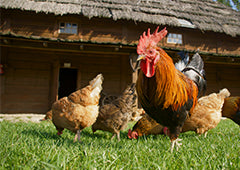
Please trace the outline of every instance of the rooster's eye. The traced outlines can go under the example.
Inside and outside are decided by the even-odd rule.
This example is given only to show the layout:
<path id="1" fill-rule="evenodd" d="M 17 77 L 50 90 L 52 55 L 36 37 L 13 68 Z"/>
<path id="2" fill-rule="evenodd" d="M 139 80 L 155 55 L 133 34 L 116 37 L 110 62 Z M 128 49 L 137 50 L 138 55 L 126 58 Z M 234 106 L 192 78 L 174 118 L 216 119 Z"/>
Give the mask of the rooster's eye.
<path id="1" fill-rule="evenodd" d="M 153 51 L 151 50 L 148 52 L 151 54 L 153 54 Z"/>

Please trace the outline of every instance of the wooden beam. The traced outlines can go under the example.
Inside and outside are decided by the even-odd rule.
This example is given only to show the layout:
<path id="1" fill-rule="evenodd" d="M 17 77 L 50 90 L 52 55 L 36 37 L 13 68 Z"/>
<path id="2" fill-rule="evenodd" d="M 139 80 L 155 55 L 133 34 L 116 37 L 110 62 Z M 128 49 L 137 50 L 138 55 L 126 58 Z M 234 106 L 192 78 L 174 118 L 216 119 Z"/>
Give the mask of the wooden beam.
<path id="1" fill-rule="evenodd" d="M 49 106 L 51 109 L 51 105 L 56 101 L 58 100 L 58 85 L 59 87 L 58 81 L 60 66 L 59 60 L 55 59 L 57 60 L 54 60 L 52 66 L 51 71 L 51 75 L 50 90 L 51 88 L 50 93 L 50 99 L 49 104 L 50 106 Z"/>
<path id="2" fill-rule="evenodd" d="M 87 54 L 98 54 L 121 55 L 128 55 L 132 53 L 136 53 L 136 47 L 134 46 L 127 46 L 108 44 L 94 44 L 90 43 L 60 42 L 53 41 L 35 40 L 30 39 L 5 37 L 0 37 L 0 47 L 18 48 L 29 49 L 45 51 L 52 52 L 64 52 Z M 218 54 L 207 54 L 199 52 L 199 54 L 203 57 L 204 61 L 214 63 L 224 63 L 228 64 L 239 65 L 240 63 L 240 57 L 238 56 L 230 56 L 232 55 L 226 56 L 227 55 L 222 56 Z M 164 50 L 168 53 L 176 53 L 182 50 L 178 49 L 171 49 L 163 47 Z M 195 51 L 189 51 L 189 53 L 193 55 Z M 169 55 L 174 58 L 177 55 Z"/>
<path id="3" fill-rule="evenodd" d="M 15 38 L 8 38 L 0 37 L 0 46 L 5 47 L 19 48 L 30 49 L 48 51 L 68 52 L 77 53 L 87 53 L 96 54 L 94 53 L 103 54 L 127 54 L 131 52 L 136 51 L 136 47 L 124 46 L 120 45 L 104 44 L 98 44 L 84 43 L 64 42 L 47 41 L 39 40 L 32 40 L 20 38 L 19 39 Z"/>

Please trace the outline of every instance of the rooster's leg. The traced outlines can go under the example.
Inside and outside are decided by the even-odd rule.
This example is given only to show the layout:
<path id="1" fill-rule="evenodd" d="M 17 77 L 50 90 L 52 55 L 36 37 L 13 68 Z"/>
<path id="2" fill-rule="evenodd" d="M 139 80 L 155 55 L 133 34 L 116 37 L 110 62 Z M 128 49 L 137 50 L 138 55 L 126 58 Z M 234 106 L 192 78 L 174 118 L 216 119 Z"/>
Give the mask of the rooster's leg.
<path id="1" fill-rule="evenodd" d="M 178 148 L 183 144 L 179 142 L 183 139 L 176 138 L 178 139 L 173 140 L 171 143 L 171 152 L 172 154 L 175 144 L 176 146 L 176 148 L 178 152 Z"/>

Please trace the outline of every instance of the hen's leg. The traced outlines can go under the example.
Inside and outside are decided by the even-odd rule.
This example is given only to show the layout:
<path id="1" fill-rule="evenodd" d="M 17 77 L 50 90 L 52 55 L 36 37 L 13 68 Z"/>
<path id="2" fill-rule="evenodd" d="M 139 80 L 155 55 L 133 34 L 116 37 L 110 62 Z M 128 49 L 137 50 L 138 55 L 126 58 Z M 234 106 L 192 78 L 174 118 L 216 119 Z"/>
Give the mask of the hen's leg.
<path id="1" fill-rule="evenodd" d="M 208 131 L 207 130 L 204 134 L 205 139 L 207 136 Z"/>
<path id="2" fill-rule="evenodd" d="M 120 141 L 120 131 L 119 133 L 118 131 L 117 136 L 118 141 Z"/>
<path id="3" fill-rule="evenodd" d="M 76 142 L 77 138 L 77 133 L 76 133 L 74 138 L 74 142 Z"/>
<path id="4" fill-rule="evenodd" d="M 115 134 L 114 133 L 111 139 L 111 140 L 115 138 L 114 137 L 117 135 Z"/>
<path id="5" fill-rule="evenodd" d="M 77 138 L 80 143 L 81 141 L 80 136 L 81 130 L 77 130 L 77 132 L 74 139 L 74 142 L 76 142 Z"/>
<path id="6" fill-rule="evenodd" d="M 57 131 L 57 135 L 61 136 L 60 135 L 63 133 L 64 128 L 56 128 L 58 132 Z"/>
<path id="7" fill-rule="evenodd" d="M 178 148 L 183 144 L 179 142 L 183 139 L 176 138 L 178 139 L 173 140 L 171 143 L 171 152 L 172 154 L 175 144 L 176 146 L 176 148 L 178 152 Z"/>

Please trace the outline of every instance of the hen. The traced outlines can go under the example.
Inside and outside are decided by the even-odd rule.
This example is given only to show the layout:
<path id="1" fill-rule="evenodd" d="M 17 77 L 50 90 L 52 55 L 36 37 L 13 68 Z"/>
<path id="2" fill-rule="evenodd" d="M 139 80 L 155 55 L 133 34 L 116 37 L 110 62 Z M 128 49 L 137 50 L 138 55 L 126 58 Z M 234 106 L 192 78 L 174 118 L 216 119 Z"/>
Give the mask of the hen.
<path id="1" fill-rule="evenodd" d="M 222 116 L 225 117 L 226 117 L 232 120 L 239 125 L 240 125 L 240 97 L 236 97 L 238 96 L 234 97 L 229 97 L 225 99 L 222 110 Z"/>
<path id="2" fill-rule="evenodd" d="M 206 135 L 208 130 L 209 130 L 216 127 L 220 121 L 222 116 L 222 108 L 224 101 L 225 98 L 230 96 L 230 92 L 225 88 L 223 88 L 218 94 L 214 93 L 213 93 L 207 96 L 201 97 L 198 101 L 198 102 L 196 106 L 193 110 L 193 114 L 186 120 L 182 129 L 182 132 L 193 131 L 194 131 L 199 134 L 201 134 L 205 133 L 205 137 Z"/>
<path id="3" fill-rule="evenodd" d="M 43 121 L 48 120 L 52 120 L 52 110 L 48 110 L 50 111 L 47 111 L 44 118 L 40 120 Z"/>
<path id="4" fill-rule="evenodd" d="M 228 97 L 230 94 L 228 90 L 226 89 L 222 89 L 218 94 L 214 93 L 211 94 L 207 96 L 201 97 L 193 110 L 192 116 L 189 116 L 184 123 L 183 127 L 181 132 L 194 131 L 199 134 L 203 134 L 203 133 L 207 134 L 207 131 L 217 126 L 221 119 L 222 115 L 221 113 L 224 100 L 224 98 Z M 168 134 L 168 129 L 159 124 L 154 120 L 145 114 L 134 126 L 132 131 L 129 129 L 128 137 L 130 138 L 137 139 L 139 135 L 140 136 L 154 134 L 154 135 L 161 134 Z"/>
<path id="5" fill-rule="evenodd" d="M 125 129 L 127 126 L 128 122 L 132 119 L 133 113 L 133 108 L 135 108 L 136 102 L 137 97 L 135 91 L 135 84 L 132 84 L 132 85 L 125 89 L 125 90 L 121 96 L 112 102 L 112 103 L 101 106 L 99 111 L 99 115 L 96 122 L 92 125 L 92 131 L 95 132 L 96 130 L 100 130 L 107 131 L 113 133 L 112 139 L 117 135 L 118 140 L 120 141 L 120 131 Z"/>
<path id="6" fill-rule="evenodd" d="M 65 128 L 75 133 L 76 133 L 74 140 L 74 143 L 78 137 L 78 139 L 79 143 L 80 141 L 80 133 L 83 129 L 92 125 L 96 120 L 99 113 L 99 108 L 98 104 L 99 104 L 100 93 L 102 89 L 102 86 L 103 78 L 102 74 L 98 74 L 93 80 L 89 82 L 89 85 L 75 92 L 71 93 L 68 97 L 64 97 L 57 101 L 52 105 L 52 121 L 56 128 L 58 132 L 58 135 L 61 135 L 63 130 Z"/>
<path id="7" fill-rule="evenodd" d="M 128 137 L 131 139 L 137 139 L 138 137 L 150 135 L 154 135 L 163 134 L 164 132 L 164 127 L 158 123 L 147 114 L 144 114 L 141 119 L 137 121 L 137 123 L 133 126 L 132 131 L 130 128 L 128 131 Z"/>
<path id="8" fill-rule="evenodd" d="M 175 68 L 172 58 L 168 56 L 166 52 L 158 46 L 157 48 L 157 43 L 167 34 L 167 30 L 163 29 L 162 31 L 158 32 L 159 26 L 154 33 L 150 35 L 150 28 L 147 34 L 144 32 L 139 41 L 137 48 L 137 52 L 139 55 L 138 60 L 140 60 L 140 66 L 141 70 L 138 77 L 137 81 L 136 88 L 138 95 L 138 99 L 146 113 L 151 117 L 157 122 L 164 126 L 168 127 L 169 131 L 169 136 L 172 144 L 171 147 L 171 151 L 173 151 L 174 146 L 176 143 L 177 149 L 181 144 L 177 142 L 179 141 L 178 137 L 185 121 L 187 116 L 191 110 L 193 110 L 197 102 L 197 99 L 199 91 L 196 83 L 185 75 L 180 71 Z M 200 74 L 201 72 L 199 69 L 198 71 Z M 196 70 L 199 68 L 195 68 Z"/>

